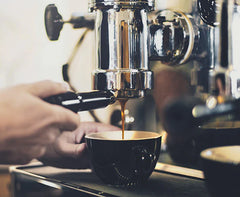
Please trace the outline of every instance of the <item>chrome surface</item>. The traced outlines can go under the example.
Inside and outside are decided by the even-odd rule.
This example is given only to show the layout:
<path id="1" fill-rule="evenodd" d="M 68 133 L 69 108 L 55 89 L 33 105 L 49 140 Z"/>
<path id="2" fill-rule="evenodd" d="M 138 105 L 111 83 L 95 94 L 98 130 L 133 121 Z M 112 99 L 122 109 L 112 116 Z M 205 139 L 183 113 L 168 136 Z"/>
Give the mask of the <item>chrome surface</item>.
<path id="1" fill-rule="evenodd" d="M 95 33 L 95 69 L 93 73 L 94 89 L 103 90 L 112 90 L 116 92 L 117 97 L 137 98 L 144 96 L 147 91 L 153 89 L 153 74 L 149 66 L 149 60 L 157 60 L 169 65 L 178 65 L 191 62 L 191 66 L 187 68 L 189 73 L 191 73 L 191 84 L 195 90 L 195 94 L 199 96 L 207 101 L 209 97 L 215 97 L 218 103 L 226 101 L 240 98 L 240 40 L 238 35 L 240 24 L 240 8 L 238 0 L 192 0 L 192 9 L 187 14 L 177 9 L 173 10 L 157 10 L 153 12 L 155 0 L 89 0 L 89 10 L 95 14 L 95 25 L 94 29 Z M 76 17 L 72 17 L 72 21 L 82 21 L 80 14 Z M 85 17 L 83 19 L 88 22 L 93 20 Z M 87 26 L 77 23 L 78 27 L 85 27 Z"/>
<path id="2" fill-rule="evenodd" d="M 216 26 L 213 30 L 213 35 L 212 39 L 214 42 L 212 46 L 213 60 L 211 67 L 209 71 L 209 78 L 210 84 L 209 89 L 209 93 L 213 95 L 219 95 L 225 97 L 228 99 L 232 97 L 237 99 L 236 91 L 231 88 L 233 88 L 231 83 L 234 83 L 233 80 L 235 81 L 234 77 L 231 77 L 231 75 L 234 76 L 234 72 L 232 58 L 233 58 L 232 49 L 233 39 L 232 34 L 232 30 L 233 24 L 232 24 L 234 9 L 233 11 L 234 0 L 227 1 L 223 0 L 218 1 L 218 10 L 216 10 Z"/>
<path id="3" fill-rule="evenodd" d="M 187 15 L 179 11 L 164 10 L 159 12 L 154 15 L 158 16 L 152 22 L 149 27 L 150 31 L 150 36 L 149 55 L 151 60 L 159 60 L 166 64 L 183 64 L 188 60 L 192 53 L 194 45 L 194 41 L 195 33 L 193 27 L 192 21 L 190 20 L 191 16 L 187 16 Z"/>
<path id="4" fill-rule="evenodd" d="M 149 9 L 153 9 L 155 0 L 89 0 L 89 7 L 90 11 L 92 11 L 96 9 L 107 9 L 111 8 L 118 9 L 118 10 L 122 8 L 131 8 L 135 9 L 138 8 L 142 9 L 144 8 Z"/>
<path id="5" fill-rule="evenodd" d="M 240 57 L 239 59 L 240 50 L 239 46 L 240 46 L 239 32 L 240 22 L 240 6 L 234 1 L 225 1 L 223 2 L 226 6 L 227 11 L 228 19 L 227 17 L 228 23 L 227 30 L 228 34 L 226 34 L 220 35 L 224 38 L 221 39 L 227 41 L 227 43 L 223 44 L 221 44 L 222 49 L 222 53 L 220 55 L 224 56 L 224 54 L 228 56 L 227 69 L 228 67 L 226 74 L 227 79 L 226 80 L 226 96 L 236 98 L 240 98 Z M 224 33 L 224 27 L 221 26 L 221 31 Z M 222 15 L 224 15 L 223 11 L 222 10 Z M 228 39 L 225 40 L 224 37 Z"/>
<path id="6" fill-rule="evenodd" d="M 73 28 L 86 28 L 92 30 L 94 29 L 95 17 L 94 15 L 88 14 L 84 14 L 76 12 L 74 13 L 72 13 L 71 17 L 68 21 L 64 21 L 65 23 L 69 23 L 73 25 Z"/>
<path id="7" fill-rule="evenodd" d="M 238 99 L 240 96 L 240 63 L 239 56 L 240 52 L 239 50 L 240 40 L 238 35 L 240 23 L 240 11 L 239 2 L 232 0 L 220 0 L 213 3 L 216 5 L 215 15 L 216 13 L 215 21 L 211 22 L 212 26 L 208 26 L 206 27 L 202 26 L 198 27 L 205 32 L 205 47 L 206 45 L 209 49 L 205 48 L 205 54 L 207 54 L 202 63 L 196 59 L 195 64 L 195 68 L 193 72 L 192 79 L 192 84 L 197 86 L 197 94 L 207 94 L 207 97 L 212 96 L 221 96 L 223 100 L 227 100 Z M 202 41 L 198 46 L 204 45 Z"/>
<path id="8" fill-rule="evenodd" d="M 135 97 L 144 96 L 145 91 L 153 88 L 153 74 L 149 67 L 149 60 L 157 60 L 169 65 L 179 65 L 192 60 L 194 68 L 189 68 L 191 71 L 191 83 L 195 88 L 196 94 L 206 99 L 210 96 L 221 96 L 225 100 L 238 99 L 240 96 L 240 62 L 239 57 L 240 51 L 239 47 L 240 41 L 238 34 L 240 23 L 240 12 L 239 1 L 233 0 L 194 0 L 192 3 L 192 10 L 188 14 L 178 10 L 157 10 L 153 12 L 155 0 L 89 0 L 89 10 L 96 15 L 87 18 L 85 15 L 74 14 L 68 22 L 72 23 L 75 28 L 87 27 L 92 29 L 91 24 L 95 23 L 95 55 L 94 88 L 100 90 L 115 90 L 120 97 Z"/>
<path id="9" fill-rule="evenodd" d="M 139 97 L 144 91 L 153 87 L 153 73 L 149 70 L 148 55 L 148 27 L 147 23 L 148 17 L 148 9 L 143 6 L 138 7 L 138 3 L 148 3 L 148 1 L 95 1 L 95 5 L 102 2 L 105 6 L 104 8 L 97 6 L 96 13 L 95 30 L 96 38 L 95 61 L 96 68 L 94 72 L 94 88 L 100 90 L 113 90 L 118 92 L 116 96 L 125 97 Z M 128 4 L 134 6 L 130 8 L 127 6 L 117 9 L 111 6 L 107 6 L 109 4 Z"/>
<path id="10" fill-rule="evenodd" d="M 116 91 L 117 97 L 120 98 L 128 97 L 131 98 L 140 97 L 144 96 L 144 92 L 148 89 L 152 89 L 153 87 L 153 75 L 152 71 L 136 71 L 129 70 L 111 71 L 109 70 L 104 72 L 96 72 L 94 76 L 94 88 L 100 90 L 112 90 Z"/>

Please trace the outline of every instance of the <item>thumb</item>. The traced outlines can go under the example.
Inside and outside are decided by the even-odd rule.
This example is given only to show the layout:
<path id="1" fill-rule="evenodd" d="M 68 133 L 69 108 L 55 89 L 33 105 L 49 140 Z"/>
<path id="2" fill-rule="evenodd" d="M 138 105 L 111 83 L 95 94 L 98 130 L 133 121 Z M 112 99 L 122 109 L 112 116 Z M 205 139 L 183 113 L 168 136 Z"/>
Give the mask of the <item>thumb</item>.
<path id="1" fill-rule="evenodd" d="M 39 98 L 44 98 L 49 96 L 58 94 L 63 93 L 64 93 L 69 90 L 69 87 L 67 83 L 63 82 L 64 83 L 55 82 L 48 80 L 44 80 L 46 81 L 42 81 L 34 83 L 33 83 L 26 85 L 26 87 L 27 91 L 36 96 L 41 97 Z"/>

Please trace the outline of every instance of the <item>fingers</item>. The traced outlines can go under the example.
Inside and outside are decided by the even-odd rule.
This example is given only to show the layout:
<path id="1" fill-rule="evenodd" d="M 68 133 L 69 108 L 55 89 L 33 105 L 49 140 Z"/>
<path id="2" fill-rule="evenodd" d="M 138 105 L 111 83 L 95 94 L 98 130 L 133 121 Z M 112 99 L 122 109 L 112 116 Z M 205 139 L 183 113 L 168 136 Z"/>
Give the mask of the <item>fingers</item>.
<path id="1" fill-rule="evenodd" d="M 90 166 L 88 152 L 85 143 L 79 144 L 75 144 L 73 138 L 74 140 L 74 137 L 73 132 L 63 132 L 58 138 L 55 142 L 55 143 L 49 146 L 48 147 L 46 152 L 41 158 L 37 158 L 45 164 L 45 165 L 49 165 L 62 168 L 70 168 L 74 169 L 74 168 L 78 169 L 85 168 L 89 168 Z"/>
<path id="2" fill-rule="evenodd" d="M 61 168 L 82 169 L 90 168 L 90 161 L 88 152 L 86 148 L 86 144 L 85 143 L 81 144 L 61 144 L 65 146 L 60 148 L 55 147 L 51 148 L 53 152 L 52 153 L 50 149 L 50 155 L 49 152 L 49 146 L 46 153 L 43 157 L 39 158 L 38 159 L 46 165 L 48 165 Z"/>
<path id="3" fill-rule="evenodd" d="M 74 131 L 75 137 L 75 143 L 80 143 L 85 135 L 89 134 L 90 133 L 95 133 L 105 131 L 113 131 L 120 130 L 120 128 L 112 125 L 100 123 L 92 122 L 82 122 L 78 128 Z"/>
<path id="4" fill-rule="evenodd" d="M 87 148 L 85 143 L 78 144 L 62 143 L 63 144 L 58 144 L 58 148 L 57 149 L 60 155 L 65 156 L 75 158 L 80 158 L 87 152 Z"/>
<path id="5" fill-rule="evenodd" d="M 20 134 L 17 134 L 11 139 L 15 141 L 21 139 L 21 143 L 30 144 L 39 144 L 44 145 L 54 143 L 54 142 L 59 136 L 62 131 L 72 131 L 79 127 L 80 123 L 80 119 L 79 115 L 72 112 L 59 106 L 53 105 L 48 104 L 47 112 L 45 114 L 44 112 L 45 116 L 43 119 L 39 118 L 37 123 L 36 123 L 32 125 L 34 126 L 26 128 L 24 132 L 17 132 Z M 43 108 L 42 111 L 44 111 Z"/>
<path id="6" fill-rule="evenodd" d="M 79 115 L 67 109 L 65 109 L 62 107 L 55 105 L 51 105 L 53 111 L 53 115 L 52 116 L 53 120 L 52 120 L 54 124 L 63 131 L 72 131 L 79 127 L 80 123 L 80 119 Z"/>
<path id="7" fill-rule="evenodd" d="M 55 143 L 54 147 L 56 152 L 61 155 L 64 156 L 75 158 L 78 158 L 85 154 L 87 148 L 85 143 L 77 144 L 74 143 L 73 138 L 74 135 L 73 132 L 64 132 L 57 140 Z"/>
<path id="8" fill-rule="evenodd" d="M 63 93 L 69 90 L 69 85 L 68 87 L 67 83 L 59 83 L 48 80 L 44 80 L 46 81 L 42 81 L 26 85 L 26 87 L 30 93 L 41 98 L 44 98 L 49 96 L 58 94 Z"/>

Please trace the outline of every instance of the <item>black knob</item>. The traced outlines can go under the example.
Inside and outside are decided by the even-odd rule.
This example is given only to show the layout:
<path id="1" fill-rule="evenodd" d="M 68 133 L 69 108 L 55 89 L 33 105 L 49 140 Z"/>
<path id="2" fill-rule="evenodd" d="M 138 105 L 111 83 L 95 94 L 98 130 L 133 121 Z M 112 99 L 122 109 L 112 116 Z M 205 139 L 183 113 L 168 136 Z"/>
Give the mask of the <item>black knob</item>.
<path id="1" fill-rule="evenodd" d="M 58 40 L 60 33 L 61 30 L 63 26 L 64 22 L 62 21 L 62 17 L 58 12 L 57 7 L 53 4 L 49 4 L 45 9 L 45 27 L 48 38 L 53 41 Z"/>
<path id="2" fill-rule="evenodd" d="M 198 5 L 198 9 L 201 19 L 207 24 L 213 26 L 215 26 L 216 18 L 216 0 L 198 0 L 197 5 Z"/>

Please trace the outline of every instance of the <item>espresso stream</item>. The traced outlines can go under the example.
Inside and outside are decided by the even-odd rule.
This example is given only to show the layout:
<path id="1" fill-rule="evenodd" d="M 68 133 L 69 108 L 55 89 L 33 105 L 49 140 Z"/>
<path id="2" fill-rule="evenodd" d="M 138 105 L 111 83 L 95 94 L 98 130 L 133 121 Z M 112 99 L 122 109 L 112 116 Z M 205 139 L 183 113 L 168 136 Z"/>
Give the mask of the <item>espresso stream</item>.
<path id="1" fill-rule="evenodd" d="M 121 112 L 122 126 L 122 139 L 124 139 L 125 124 L 125 113 L 124 113 L 126 105 L 128 99 L 119 99 L 119 101 L 121 108 Z"/>

